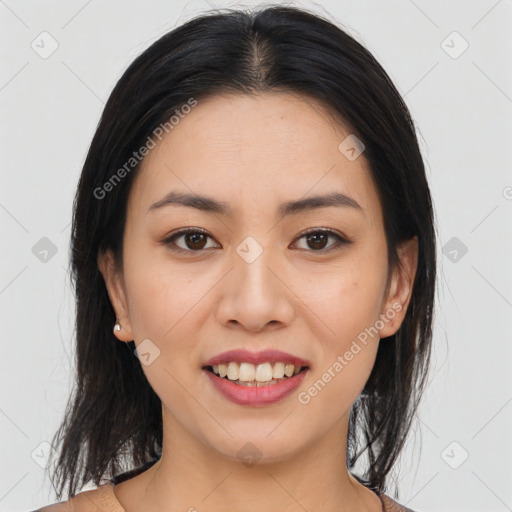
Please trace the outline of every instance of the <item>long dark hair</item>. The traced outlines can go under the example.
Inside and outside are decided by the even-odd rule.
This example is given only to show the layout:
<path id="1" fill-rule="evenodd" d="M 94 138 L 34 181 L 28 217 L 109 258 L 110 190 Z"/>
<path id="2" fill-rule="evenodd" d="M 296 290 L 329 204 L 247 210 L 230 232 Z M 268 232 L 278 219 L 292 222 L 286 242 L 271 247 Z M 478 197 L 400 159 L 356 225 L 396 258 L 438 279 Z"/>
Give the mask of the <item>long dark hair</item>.
<path id="1" fill-rule="evenodd" d="M 135 342 L 120 343 L 111 331 L 116 319 L 97 260 L 98 252 L 110 248 L 121 266 L 127 199 L 140 164 L 129 159 L 155 135 L 155 128 L 166 124 L 186 104 L 219 93 L 250 94 L 274 90 L 297 93 L 318 100 L 365 144 L 364 156 L 367 160 L 382 204 L 390 270 L 398 264 L 397 245 L 417 235 L 419 243 L 418 266 L 410 303 L 400 330 L 379 345 L 375 365 L 361 395 L 351 409 L 346 463 L 350 470 L 363 453 L 367 454 L 368 468 L 358 479 L 370 488 L 386 492 L 386 478 L 403 447 L 425 385 L 430 356 L 436 273 L 434 211 L 411 115 L 390 78 L 368 50 L 330 20 L 296 7 L 273 6 L 252 10 L 225 9 L 202 14 L 167 33 L 136 58 L 121 77 L 108 100 L 84 163 L 74 202 L 71 247 L 72 282 L 76 292 L 76 383 L 62 422 L 51 444 L 60 453 L 52 479 L 60 500 L 66 481 L 70 497 L 91 480 L 97 487 L 104 478 L 160 458 L 162 442 L 161 401 L 149 384 L 134 353 Z"/>

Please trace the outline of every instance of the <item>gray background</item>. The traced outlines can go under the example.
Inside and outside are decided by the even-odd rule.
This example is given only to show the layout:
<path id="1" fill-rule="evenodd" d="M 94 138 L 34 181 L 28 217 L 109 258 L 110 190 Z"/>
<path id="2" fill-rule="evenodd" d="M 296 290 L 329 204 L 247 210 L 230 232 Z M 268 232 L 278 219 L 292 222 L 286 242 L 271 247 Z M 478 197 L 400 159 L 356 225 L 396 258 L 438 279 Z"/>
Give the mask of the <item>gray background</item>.
<path id="1" fill-rule="evenodd" d="M 511 0 L 445 1 L 397 0 L 384 2 L 335 0 L 318 3 L 295 2 L 323 13 L 323 8 L 376 56 L 404 96 L 417 126 L 438 216 L 440 272 L 433 363 L 430 381 L 414 431 L 395 473 L 399 476 L 400 502 L 418 511 L 512 511 L 512 428 L 511 344 L 512 312 L 511 230 L 512 214 L 511 135 L 512 131 Z M 1 150 L 0 226 L 1 230 L 0 303 L 2 346 L 0 400 L 0 511 L 26 511 L 56 501 L 43 469 L 49 448 L 48 444 L 62 417 L 72 380 L 74 304 L 67 273 L 72 198 L 83 161 L 105 102 L 119 76 L 135 56 L 165 32 L 209 7 L 207 1 L 35 1 L 0 0 L 1 66 L 0 74 Z M 237 4 L 217 1 L 217 8 Z M 49 56 L 53 44 L 59 47 Z"/>

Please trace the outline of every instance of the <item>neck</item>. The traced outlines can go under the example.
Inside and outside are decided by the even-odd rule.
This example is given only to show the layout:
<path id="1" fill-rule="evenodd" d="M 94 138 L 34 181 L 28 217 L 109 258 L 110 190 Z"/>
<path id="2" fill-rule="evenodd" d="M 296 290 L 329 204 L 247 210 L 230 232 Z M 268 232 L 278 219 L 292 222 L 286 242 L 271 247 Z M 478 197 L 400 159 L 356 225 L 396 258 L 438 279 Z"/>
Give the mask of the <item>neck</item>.
<path id="1" fill-rule="evenodd" d="M 271 459 L 265 454 L 273 452 L 270 443 L 260 449 L 246 442 L 234 443 L 237 447 L 231 456 L 227 456 L 201 442 L 180 424 L 169 414 L 164 414 L 164 433 L 161 459 L 141 475 L 116 486 L 116 496 L 127 512 L 147 510 L 186 511 L 194 512 L 206 509 L 210 512 L 223 512 L 227 510 L 243 510 L 247 512 L 259 512 L 263 510 L 286 512 L 320 511 L 325 512 L 381 512 L 382 505 L 378 496 L 358 482 L 348 471 L 346 465 L 346 446 L 348 418 L 344 417 L 314 443 L 298 450 L 291 444 L 282 456 Z"/>

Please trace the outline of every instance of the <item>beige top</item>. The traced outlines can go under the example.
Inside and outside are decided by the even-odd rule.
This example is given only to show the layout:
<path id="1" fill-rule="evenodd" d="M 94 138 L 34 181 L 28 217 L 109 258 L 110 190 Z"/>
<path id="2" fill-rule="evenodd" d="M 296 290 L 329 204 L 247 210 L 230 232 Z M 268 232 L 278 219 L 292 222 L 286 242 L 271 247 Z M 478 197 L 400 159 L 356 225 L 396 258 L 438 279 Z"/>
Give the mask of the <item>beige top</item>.
<path id="1" fill-rule="evenodd" d="M 109 481 L 96 489 L 80 492 L 66 502 L 62 502 L 39 509 L 38 512 L 126 512 L 117 499 L 114 493 L 114 484 Z M 380 494 L 379 496 L 383 505 L 382 512 L 415 512 L 410 509 L 402 506 L 386 495 Z"/>

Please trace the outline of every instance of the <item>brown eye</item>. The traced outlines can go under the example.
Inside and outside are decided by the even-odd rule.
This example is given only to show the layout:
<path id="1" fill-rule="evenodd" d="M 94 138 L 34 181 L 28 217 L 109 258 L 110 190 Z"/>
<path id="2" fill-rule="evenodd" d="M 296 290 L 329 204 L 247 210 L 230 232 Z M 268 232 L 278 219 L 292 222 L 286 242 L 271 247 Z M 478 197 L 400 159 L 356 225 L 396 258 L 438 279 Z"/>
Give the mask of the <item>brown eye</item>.
<path id="1" fill-rule="evenodd" d="M 326 245 L 329 237 L 330 236 L 326 234 L 321 232 L 319 233 L 315 233 L 307 235 L 306 238 L 307 242 L 311 245 L 309 246 L 316 250 L 325 248 Z"/>
<path id="2" fill-rule="evenodd" d="M 307 247 L 308 248 L 313 250 L 309 252 L 328 252 L 332 249 L 335 249 L 343 245 L 349 244 L 353 243 L 331 230 L 323 229 L 312 229 L 302 235 L 298 240 L 305 239 Z M 335 242 L 329 246 L 325 251 L 329 238 L 335 239 Z"/>
<path id="3" fill-rule="evenodd" d="M 205 244 L 206 239 L 206 235 L 202 233 L 190 233 L 184 235 L 184 240 L 188 247 L 194 250 L 203 249 Z"/>
<path id="4" fill-rule="evenodd" d="M 208 232 L 198 229 L 187 229 L 174 234 L 164 240 L 161 242 L 168 246 L 172 251 L 179 252 L 199 252 L 204 249 L 208 239 L 212 237 L 206 233 Z M 175 241 L 183 238 L 183 246 L 178 245 Z"/>
<path id="5" fill-rule="evenodd" d="M 195 229 L 184 229 L 166 238 L 162 243 L 168 246 L 171 251 L 178 252 L 199 252 L 212 247 L 206 247 L 208 239 L 214 239 L 205 231 L 197 228 Z M 322 229 L 311 229 L 298 238 L 298 240 L 306 239 L 306 249 L 310 252 L 329 252 L 343 245 L 351 244 L 352 242 L 341 236 L 332 230 Z M 177 244 L 175 241 L 183 239 L 182 245 Z M 329 239 L 334 239 L 334 243 L 328 245 Z"/>

